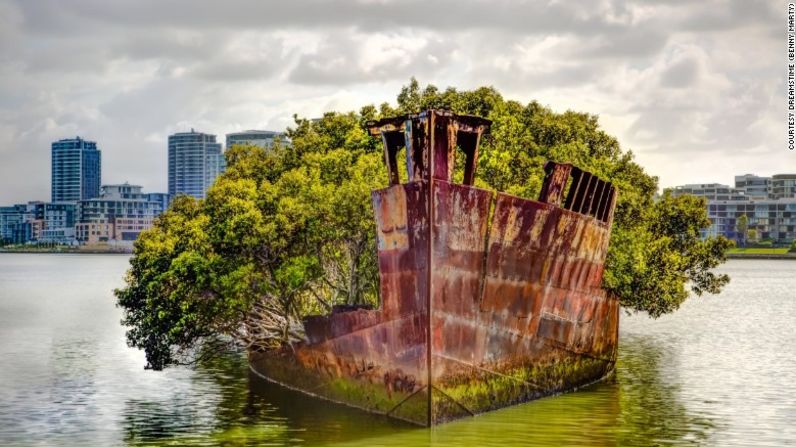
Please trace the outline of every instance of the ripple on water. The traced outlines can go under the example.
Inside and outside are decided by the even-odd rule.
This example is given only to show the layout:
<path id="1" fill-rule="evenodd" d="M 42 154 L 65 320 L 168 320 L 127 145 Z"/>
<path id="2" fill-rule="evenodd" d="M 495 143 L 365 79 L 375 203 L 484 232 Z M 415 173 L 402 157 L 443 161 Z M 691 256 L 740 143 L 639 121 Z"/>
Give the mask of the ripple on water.
<path id="1" fill-rule="evenodd" d="M 116 256 L 0 255 L 0 408 L 0 445 L 158 446 L 163 445 L 239 446 L 250 445 L 359 445 L 363 446 L 448 445 L 508 446 L 517 445 L 786 445 L 796 439 L 796 398 L 796 331 L 792 330 L 796 311 L 794 263 L 771 261 L 730 261 L 724 268 L 734 279 L 722 295 L 691 299 L 676 313 L 653 321 L 641 315 L 622 316 L 619 360 L 615 378 L 580 391 L 509 408 L 427 430 L 314 399 L 277 387 L 250 374 L 244 359 L 235 352 L 193 368 L 174 368 L 163 372 L 143 371 L 144 355 L 126 347 L 111 289 L 119 286 L 128 259 Z"/>

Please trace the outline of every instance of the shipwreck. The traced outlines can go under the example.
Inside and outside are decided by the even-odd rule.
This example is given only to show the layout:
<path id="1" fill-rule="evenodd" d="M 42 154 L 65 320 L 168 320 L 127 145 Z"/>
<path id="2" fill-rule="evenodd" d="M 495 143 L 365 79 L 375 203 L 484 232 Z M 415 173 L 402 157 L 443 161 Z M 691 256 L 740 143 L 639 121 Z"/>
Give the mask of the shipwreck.
<path id="1" fill-rule="evenodd" d="M 252 370 L 272 381 L 319 397 L 427 426 L 578 388 L 606 377 L 614 370 L 617 349 L 619 302 L 600 288 L 617 194 L 613 185 L 569 164 L 547 163 L 539 200 L 534 201 L 474 187 L 480 138 L 489 132 L 490 120 L 431 109 L 424 112 L 368 123 L 371 135 L 382 137 L 390 185 L 371 194 L 377 229 L 381 303 L 379 308 L 336 307 L 330 315 L 308 317 L 304 322 L 306 339 L 291 348 L 268 352 L 249 353 Z M 451 180 L 458 151 L 464 163 L 462 184 Z M 400 183 L 397 156 L 404 148 L 408 182 Z"/>

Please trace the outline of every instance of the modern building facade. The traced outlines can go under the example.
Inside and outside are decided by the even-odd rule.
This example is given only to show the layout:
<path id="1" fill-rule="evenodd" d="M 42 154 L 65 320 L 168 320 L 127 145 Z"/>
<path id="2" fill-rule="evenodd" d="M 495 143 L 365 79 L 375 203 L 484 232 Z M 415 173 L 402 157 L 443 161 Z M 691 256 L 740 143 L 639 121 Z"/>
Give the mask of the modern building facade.
<path id="1" fill-rule="evenodd" d="M 191 128 L 191 132 L 177 133 L 168 137 L 168 194 L 172 197 L 181 194 L 186 194 L 202 200 L 205 196 L 206 192 L 217 176 L 225 170 L 225 162 L 221 144 L 216 142 L 216 136 L 195 131 Z"/>
<path id="2" fill-rule="evenodd" d="M 689 184 L 675 187 L 672 191 L 675 196 L 687 194 L 695 195 L 709 200 L 744 200 L 746 197 L 743 192 L 726 185 L 714 183 L 710 183 L 708 184 Z"/>
<path id="3" fill-rule="evenodd" d="M 41 242 L 63 244 L 75 244 L 75 228 L 77 209 L 76 203 L 72 202 L 53 202 L 44 204 L 44 227 L 42 231 L 42 235 L 39 241 Z"/>
<path id="4" fill-rule="evenodd" d="M 77 137 L 73 139 L 64 139 L 52 143 L 51 154 L 51 202 L 72 202 L 98 197 L 101 181 L 101 153 L 94 142 Z"/>
<path id="5" fill-rule="evenodd" d="M 750 174 L 735 177 L 735 187 L 719 184 L 692 184 L 679 186 L 672 189 L 674 195 L 692 194 L 706 199 L 708 215 L 712 225 L 703 232 L 703 236 L 715 236 L 722 235 L 737 242 L 750 242 L 747 235 L 739 234 L 737 219 L 743 215 L 747 216 L 747 228 L 754 231 L 757 241 L 768 240 L 777 245 L 789 245 L 796 239 L 796 174 L 780 174 L 769 177 L 761 177 Z"/>
<path id="6" fill-rule="evenodd" d="M 283 133 L 271 131 L 255 130 L 249 130 L 241 132 L 226 134 L 226 148 L 228 149 L 235 145 L 253 145 L 268 149 L 272 148 L 276 141 L 286 142 L 286 135 Z"/>
<path id="7" fill-rule="evenodd" d="M 792 198 L 796 197 L 796 174 L 778 174 L 771 177 L 770 190 L 770 194 L 772 198 L 780 199 L 787 198 Z"/>
<path id="8" fill-rule="evenodd" d="M 141 232 L 152 227 L 154 220 L 163 210 L 162 202 L 149 200 L 148 194 L 142 193 L 142 186 L 126 184 L 104 185 L 98 198 L 78 202 L 78 221 L 75 226 L 75 236 L 78 242 L 83 244 L 116 243 L 131 245 Z"/>
<path id="9" fill-rule="evenodd" d="M 26 210 L 22 223 L 16 233 L 14 243 L 18 244 L 22 244 L 32 240 L 40 240 L 44 235 L 43 231 L 45 227 L 45 210 L 46 206 L 44 202 L 38 201 L 32 201 L 27 203 Z"/>
<path id="10" fill-rule="evenodd" d="M 26 207 L 23 205 L 17 204 L 19 205 L 4 206 L 0 208 L 0 244 L 10 244 L 15 243 L 15 233 L 17 226 L 23 222 Z"/>
<path id="11" fill-rule="evenodd" d="M 758 176 L 751 174 L 745 174 L 740 176 L 735 176 L 735 188 L 738 190 L 743 192 L 747 197 L 759 199 L 765 199 L 769 197 L 771 185 L 771 178 Z"/>
<path id="12" fill-rule="evenodd" d="M 44 215 L 45 203 L 36 201 L 25 204 L 18 204 L 4 207 L 0 207 L 0 244 L 23 244 L 31 240 L 38 240 L 43 236 L 44 222 Z"/>
<path id="13" fill-rule="evenodd" d="M 144 195 L 147 200 L 151 202 L 155 202 L 159 204 L 162 210 L 165 211 L 168 207 L 170 203 L 171 199 L 170 195 L 167 193 L 146 193 Z"/>
<path id="14" fill-rule="evenodd" d="M 164 193 L 141 193 L 141 186 L 126 184 L 106 185 L 101 187 L 99 197 L 75 202 L 32 202 L 4 207 L 0 207 L 0 245 L 13 244 L 43 243 L 72 245 L 79 244 L 101 244 L 105 243 L 129 248 L 141 232 L 152 227 L 155 219 L 168 205 L 168 195 Z"/>

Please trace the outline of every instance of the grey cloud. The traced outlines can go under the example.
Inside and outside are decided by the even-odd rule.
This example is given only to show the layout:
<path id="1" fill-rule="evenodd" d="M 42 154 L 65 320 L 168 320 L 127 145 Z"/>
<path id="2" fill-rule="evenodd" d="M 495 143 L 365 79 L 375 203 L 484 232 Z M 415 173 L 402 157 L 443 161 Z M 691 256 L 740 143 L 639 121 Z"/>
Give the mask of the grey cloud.
<path id="1" fill-rule="evenodd" d="M 685 58 L 670 66 L 661 74 L 660 85 L 664 87 L 683 88 L 693 85 L 697 81 L 699 67 L 698 62 L 692 58 Z"/>
<path id="2" fill-rule="evenodd" d="M 596 15 L 586 15 L 580 6 L 559 2 L 537 1 L 476 1 L 468 3 L 452 0 L 429 2 L 418 0 L 395 2 L 380 2 L 311 0 L 274 3 L 251 0 L 231 5 L 210 0 L 199 1 L 187 0 L 167 2 L 148 0 L 124 3 L 86 0 L 71 2 L 66 12 L 61 2 L 51 0 L 38 2 L 22 2 L 22 8 L 30 28 L 44 34 L 68 32 L 70 25 L 62 20 L 66 17 L 73 23 L 106 27 L 110 25 L 119 26 L 167 27 L 179 29 L 264 29 L 324 26 L 354 27 L 370 31 L 381 31 L 404 27 L 438 30 L 456 30 L 478 28 L 512 29 L 522 33 L 561 30 L 584 33 L 611 26 Z"/>
<path id="3" fill-rule="evenodd" d="M 113 53 L 118 57 L 127 57 L 134 60 L 159 59 L 165 59 L 181 61 L 192 61 L 208 59 L 214 54 L 222 50 L 224 44 L 228 38 L 229 33 L 211 32 L 202 32 L 198 30 L 184 31 L 170 30 L 166 29 L 156 32 L 144 30 L 136 31 L 122 39 L 118 39 L 112 46 Z"/>
<path id="4" fill-rule="evenodd" d="M 508 67 L 498 69 L 493 67 L 480 67 L 472 72 L 472 77 L 476 82 L 485 83 L 477 80 L 489 80 L 489 83 L 509 90 L 525 92 L 539 91 L 544 89 L 577 87 L 590 84 L 605 73 L 604 67 L 582 64 L 569 64 L 549 70 L 540 71 L 513 61 Z M 527 98 L 525 102 L 533 98 Z"/>
<path id="5" fill-rule="evenodd" d="M 371 67 L 363 67 L 362 45 L 349 36 L 336 39 L 328 39 L 317 52 L 302 55 L 289 74 L 289 80 L 298 84 L 315 85 L 319 84 L 332 85 L 343 85 L 364 82 L 382 82 L 392 80 L 407 80 L 412 76 L 423 77 L 449 64 L 453 52 L 456 48 L 455 42 L 432 39 L 417 48 L 398 48 L 399 54 L 394 54 L 390 57 Z"/>
<path id="6" fill-rule="evenodd" d="M 127 121 L 129 117 L 135 117 L 134 121 L 128 121 L 128 125 L 134 130 L 143 132 L 149 129 L 159 129 L 174 122 L 193 118 L 198 111 L 213 106 L 214 101 L 206 95 L 206 90 L 198 83 L 188 79 L 176 78 L 164 78 L 147 83 L 142 87 L 115 94 L 106 102 L 100 105 L 100 110 L 105 117 L 112 122 L 120 122 Z M 192 111 L 190 114 L 184 111 Z"/>
<path id="7" fill-rule="evenodd" d="M 362 1 L 301 0 L 275 3 L 256 0 L 240 1 L 232 5 L 212 0 L 184 0 L 165 2 L 154 0 L 141 0 L 133 2 L 110 2 L 98 0 L 75 0 L 66 7 L 56 0 L 19 3 L 28 29 L 41 34 L 86 34 L 95 31 L 111 32 L 113 28 L 137 28 L 152 31 L 159 29 L 246 30 L 270 31 L 276 29 L 311 29 L 317 27 L 356 28 L 367 32 L 386 31 L 404 28 L 452 32 L 471 29 L 487 29 L 520 34 L 567 33 L 587 37 L 604 34 L 620 34 L 623 30 L 634 27 L 648 29 L 650 25 L 658 30 L 693 29 L 727 29 L 752 23 L 767 24 L 777 16 L 771 2 L 764 0 L 734 0 L 730 2 L 653 2 L 611 1 L 600 8 L 592 4 L 587 8 L 575 2 L 552 2 L 544 0 L 478 0 L 467 3 L 455 0 L 426 1 L 412 0 L 376 2 Z M 650 23 L 631 23 L 634 9 L 641 5 L 657 5 L 662 13 Z"/>
<path id="8" fill-rule="evenodd" d="M 669 39 L 667 32 L 649 27 L 631 27 L 586 39 L 572 52 L 572 57 L 589 59 L 610 58 L 622 59 L 648 57 L 652 56 L 660 52 L 666 45 Z"/>
<path id="9" fill-rule="evenodd" d="M 770 150 L 776 151 L 777 147 L 769 136 L 755 128 L 762 114 L 776 106 L 764 85 L 751 82 L 738 82 L 726 88 L 717 87 L 717 92 L 706 92 L 710 85 L 702 85 L 699 89 L 683 86 L 682 94 L 675 97 L 665 90 L 642 90 L 639 95 L 639 102 L 631 109 L 638 117 L 629 130 L 628 135 L 646 143 L 652 142 L 662 151 L 673 153 L 694 152 L 698 153 L 711 150 L 720 150 L 728 152 L 742 152 L 761 145 L 768 146 Z M 715 100 L 714 104 L 704 104 L 707 99 Z"/>
<path id="10" fill-rule="evenodd" d="M 190 71 L 188 75 L 211 81 L 249 81 L 253 80 L 264 81 L 283 70 L 289 62 L 288 58 L 282 56 L 282 41 L 268 38 L 266 42 L 259 43 L 248 49 L 249 54 L 242 54 L 241 50 L 226 46 L 212 56 L 196 62 Z"/>
<path id="11" fill-rule="evenodd" d="M 677 183 L 681 175 L 677 166 L 678 154 L 743 153 L 762 150 L 778 161 L 780 123 L 784 18 L 782 5 L 766 0 L 678 1 L 650 0 L 599 0 L 588 4 L 542 0 L 339 1 L 301 0 L 288 2 L 189 0 L 161 1 L 43 0 L 0 0 L 0 180 L 0 203 L 47 198 L 50 141 L 77 134 L 97 140 L 103 151 L 104 179 L 138 181 L 151 191 L 165 187 L 165 136 L 190 126 L 220 134 L 230 128 L 249 128 L 288 122 L 292 113 L 317 114 L 331 105 L 377 102 L 392 98 L 411 75 L 439 85 L 466 88 L 492 84 L 507 97 L 525 102 L 536 98 L 558 110 L 572 108 L 610 114 L 620 125 L 609 129 L 626 146 L 657 157 L 649 169 L 667 184 Z M 374 41 L 386 49 L 373 60 Z M 709 157 L 688 157 L 708 164 Z"/>
<path id="12" fill-rule="evenodd" d="M 277 70 L 279 66 L 279 60 L 264 60 L 226 62 L 222 61 L 216 62 L 212 64 L 205 64 L 194 70 L 192 74 L 201 78 L 214 81 L 266 80 L 271 77 Z"/>
<path id="13" fill-rule="evenodd" d="M 729 30 L 757 25 L 767 26 L 775 21 L 782 21 L 782 11 L 784 11 L 784 4 L 778 9 L 779 3 L 766 0 L 730 0 L 717 4 L 706 2 L 699 4 L 698 9 L 684 18 L 681 23 L 683 29 L 699 31 L 714 31 Z"/>
<path id="14" fill-rule="evenodd" d="M 74 44 L 61 45 L 53 44 L 30 52 L 26 58 L 25 71 L 31 73 L 50 72 L 54 74 L 89 72 L 97 73 L 104 70 L 112 55 L 108 51 L 91 44 L 73 43 Z"/>

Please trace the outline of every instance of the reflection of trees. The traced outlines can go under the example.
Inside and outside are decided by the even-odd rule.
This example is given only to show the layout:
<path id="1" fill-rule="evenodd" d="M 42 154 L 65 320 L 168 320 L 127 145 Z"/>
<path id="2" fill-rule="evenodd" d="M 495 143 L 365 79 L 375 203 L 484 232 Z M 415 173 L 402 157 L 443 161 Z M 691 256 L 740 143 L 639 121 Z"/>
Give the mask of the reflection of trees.
<path id="1" fill-rule="evenodd" d="M 649 337 L 623 335 L 615 379 L 578 391 L 513 407 L 440 426 L 432 430 L 420 429 L 380 416 L 319 400 L 268 382 L 250 372 L 244 355 L 232 353 L 198 365 L 193 375 L 186 375 L 188 393 L 178 395 L 172 390 L 159 402 L 127 401 L 124 415 L 125 439 L 129 445 L 214 445 L 235 446 L 273 444 L 280 445 L 341 443 L 347 445 L 540 445 L 586 445 L 597 446 L 674 444 L 678 445 L 705 444 L 715 427 L 710 419 L 702 415 L 690 413 L 680 398 L 677 383 L 675 358 L 666 348 L 666 344 Z"/>
<path id="2" fill-rule="evenodd" d="M 391 419 L 319 400 L 268 382 L 250 372 L 245 357 L 238 353 L 229 353 L 198 364 L 193 374 L 184 379 L 191 383 L 184 388 L 192 395 L 175 395 L 174 390 L 166 390 L 163 401 L 129 401 L 125 403 L 124 420 L 125 442 L 129 445 L 214 445 L 235 446 L 271 444 L 280 445 L 303 443 L 314 445 L 326 442 L 343 442 L 370 436 L 384 435 L 411 426 Z"/>
<path id="3" fill-rule="evenodd" d="M 189 445 L 193 441 L 204 440 L 205 443 L 223 420 L 230 417 L 233 409 L 227 408 L 237 403 L 238 388 L 245 388 L 245 360 L 240 355 L 231 352 L 212 360 L 198 364 L 190 371 L 175 368 L 156 374 L 175 374 L 165 382 L 175 386 L 170 389 L 162 389 L 163 396 L 157 400 L 132 400 L 125 402 L 123 413 L 124 440 L 129 445 L 168 445 L 174 443 Z"/>
<path id="4" fill-rule="evenodd" d="M 714 422 L 706 416 L 690 413 L 680 398 L 676 378 L 671 376 L 676 373 L 676 360 L 667 350 L 664 342 L 649 336 L 633 336 L 627 335 L 621 340 L 619 361 L 617 367 L 618 398 L 621 406 L 621 421 L 622 429 L 617 432 L 617 442 L 621 445 L 652 445 L 673 443 L 679 445 L 704 445 L 715 428 Z"/>
<path id="5" fill-rule="evenodd" d="M 349 442 L 406 431 L 425 431 L 410 424 L 360 410 L 314 398 L 269 382 L 251 373 L 250 379 L 251 401 L 267 401 L 275 406 L 275 414 L 289 422 L 291 426 L 303 431 L 295 437 L 302 439 L 308 445 L 339 442 Z"/>
<path id="6" fill-rule="evenodd" d="M 244 357 L 231 355 L 214 362 L 211 368 L 217 372 L 213 376 L 219 386 L 221 397 L 216 410 L 217 423 L 213 437 L 225 445 L 259 445 L 267 441 L 283 444 L 294 444 L 299 441 L 309 446 L 329 442 L 348 441 L 381 434 L 394 433 L 396 429 L 410 425 L 384 417 L 314 398 L 269 382 L 251 372 Z"/>

